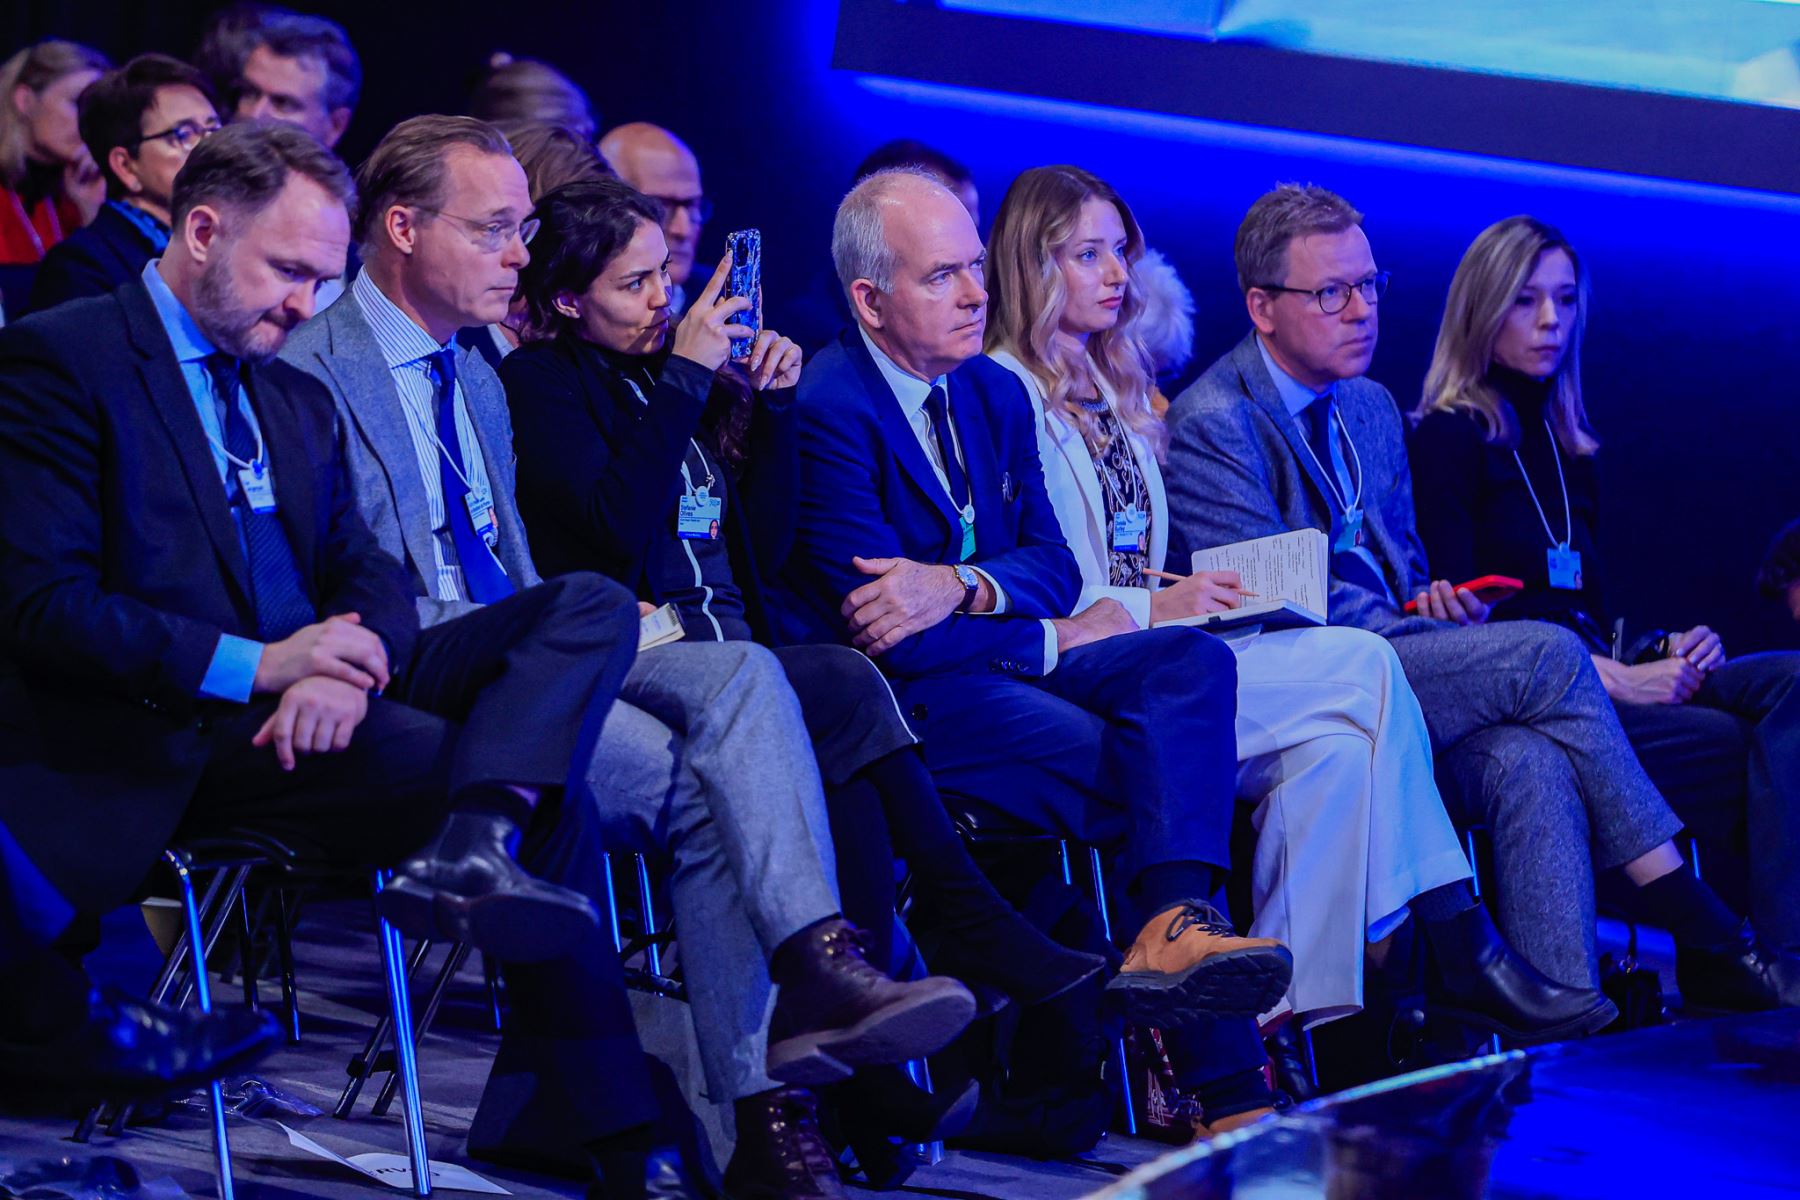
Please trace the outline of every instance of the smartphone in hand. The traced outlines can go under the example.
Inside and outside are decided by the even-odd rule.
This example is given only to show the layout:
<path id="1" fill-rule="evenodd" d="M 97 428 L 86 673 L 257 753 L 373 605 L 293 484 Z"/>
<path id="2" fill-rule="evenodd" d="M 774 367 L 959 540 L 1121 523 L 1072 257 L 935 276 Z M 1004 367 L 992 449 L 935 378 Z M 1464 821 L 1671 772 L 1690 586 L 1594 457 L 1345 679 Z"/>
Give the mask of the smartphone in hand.
<path id="1" fill-rule="evenodd" d="M 727 279 L 721 293 L 724 298 L 747 297 L 751 302 L 750 308 L 734 317 L 732 323 L 750 328 L 754 332 L 761 331 L 761 239 L 759 229 L 747 229 L 730 233 L 727 238 L 729 261 Z M 730 355 L 735 361 L 747 358 L 753 349 L 754 337 L 732 339 Z"/>
<path id="2" fill-rule="evenodd" d="M 1486 606 L 1491 606 L 1523 590 L 1523 582 L 1515 578 L 1489 574 L 1455 586 L 1457 591 L 1469 591 Z M 1404 607 L 1404 613 L 1413 614 L 1417 611 L 1416 601 L 1408 601 Z"/>

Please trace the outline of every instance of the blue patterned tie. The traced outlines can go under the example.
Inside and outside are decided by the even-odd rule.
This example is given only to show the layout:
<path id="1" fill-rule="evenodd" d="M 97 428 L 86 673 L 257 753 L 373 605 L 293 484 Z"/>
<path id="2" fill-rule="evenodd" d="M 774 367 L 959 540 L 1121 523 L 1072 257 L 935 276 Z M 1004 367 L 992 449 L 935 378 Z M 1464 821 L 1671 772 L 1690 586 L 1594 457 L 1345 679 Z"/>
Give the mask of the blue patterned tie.
<path id="1" fill-rule="evenodd" d="M 255 512 L 240 483 L 237 464 L 230 464 L 228 490 L 233 510 L 243 534 L 260 639 L 266 643 L 283 640 L 304 626 L 318 622 L 317 611 L 305 591 L 295 554 L 275 511 Z M 258 443 L 240 404 L 242 374 L 239 359 L 217 352 L 204 360 L 223 414 L 225 446 L 230 455 L 247 463 L 258 460 Z"/>
<path id="2" fill-rule="evenodd" d="M 974 553 L 973 516 L 969 485 L 963 466 L 956 453 L 955 439 L 947 409 L 947 394 L 942 387 L 934 386 L 927 397 L 926 406 L 941 456 L 950 496 L 959 513 L 961 533 L 958 561 L 967 561 Z"/>
<path id="3" fill-rule="evenodd" d="M 439 467 L 443 505 L 469 600 L 488 605 L 513 595 L 516 590 L 488 546 L 475 529 L 466 498 L 470 494 L 455 417 L 455 348 L 444 348 L 426 359 L 436 384 L 436 429 L 440 446 Z"/>

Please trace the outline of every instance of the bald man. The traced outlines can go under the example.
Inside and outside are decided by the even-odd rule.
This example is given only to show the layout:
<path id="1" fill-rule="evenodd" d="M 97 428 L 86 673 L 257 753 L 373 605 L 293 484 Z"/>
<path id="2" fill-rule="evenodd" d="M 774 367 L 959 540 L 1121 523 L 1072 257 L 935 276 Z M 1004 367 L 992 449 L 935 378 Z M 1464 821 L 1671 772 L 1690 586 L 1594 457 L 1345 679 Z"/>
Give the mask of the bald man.
<path id="1" fill-rule="evenodd" d="M 685 309 L 685 285 L 693 271 L 699 236 L 711 209 L 703 194 L 699 163 L 690 148 L 673 133 L 655 124 L 635 122 L 618 126 L 604 135 L 599 144 L 602 155 L 618 174 L 635 189 L 659 201 L 665 210 L 662 226 L 669 252 L 669 276 L 674 286 L 671 296 L 671 312 L 677 315 Z"/>

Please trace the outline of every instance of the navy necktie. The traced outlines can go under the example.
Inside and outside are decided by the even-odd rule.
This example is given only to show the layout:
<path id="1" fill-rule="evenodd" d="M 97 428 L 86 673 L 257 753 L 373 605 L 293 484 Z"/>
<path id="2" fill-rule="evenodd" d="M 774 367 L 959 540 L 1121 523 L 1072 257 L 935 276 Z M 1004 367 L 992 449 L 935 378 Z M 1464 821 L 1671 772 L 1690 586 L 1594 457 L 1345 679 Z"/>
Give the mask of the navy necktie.
<path id="1" fill-rule="evenodd" d="M 237 464 L 229 464 L 229 497 L 243 536 L 260 639 L 266 643 L 283 640 L 301 628 L 318 621 L 316 609 L 306 593 L 295 554 L 275 511 L 258 512 L 253 509 L 239 479 Z M 266 472 L 269 464 L 259 461 L 258 442 L 240 405 L 241 365 L 237 358 L 217 352 L 204 361 L 222 409 L 225 447 L 230 455 L 244 462 L 259 463 Z"/>
<path id="2" fill-rule="evenodd" d="M 486 605 L 510 597 L 516 590 L 485 541 L 476 531 L 466 497 L 470 494 L 455 417 L 455 348 L 445 348 L 427 358 L 436 386 L 436 430 L 440 447 L 439 464 L 442 501 L 469 600 Z"/>
<path id="3" fill-rule="evenodd" d="M 947 410 L 947 393 L 941 386 L 933 386 L 926 401 L 926 407 L 939 448 L 950 495 L 956 508 L 965 512 L 970 504 L 969 488 L 964 469 L 956 453 L 955 441 Z"/>

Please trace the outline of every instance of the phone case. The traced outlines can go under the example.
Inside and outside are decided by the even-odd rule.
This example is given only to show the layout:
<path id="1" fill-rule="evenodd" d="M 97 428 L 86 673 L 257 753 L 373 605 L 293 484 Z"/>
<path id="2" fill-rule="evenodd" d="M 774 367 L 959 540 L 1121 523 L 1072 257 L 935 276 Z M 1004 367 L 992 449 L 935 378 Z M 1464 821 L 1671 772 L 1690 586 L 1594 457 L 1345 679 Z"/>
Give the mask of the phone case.
<path id="1" fill-rule="evenodd" d="M 722 295 L 727 298 L 746 296 L 751 300 L 751 307 L 733 318 L 732 323 L 746 326 L 756 332 L 761 331 L 761 239 L 759 229 L 735 231 L 728 235 L 727 246 L 730 253 L 730 265 Z M 749 356 L 754 338 L 737 338 L 732 340 L 731 355 L 735 360 Z"/>

